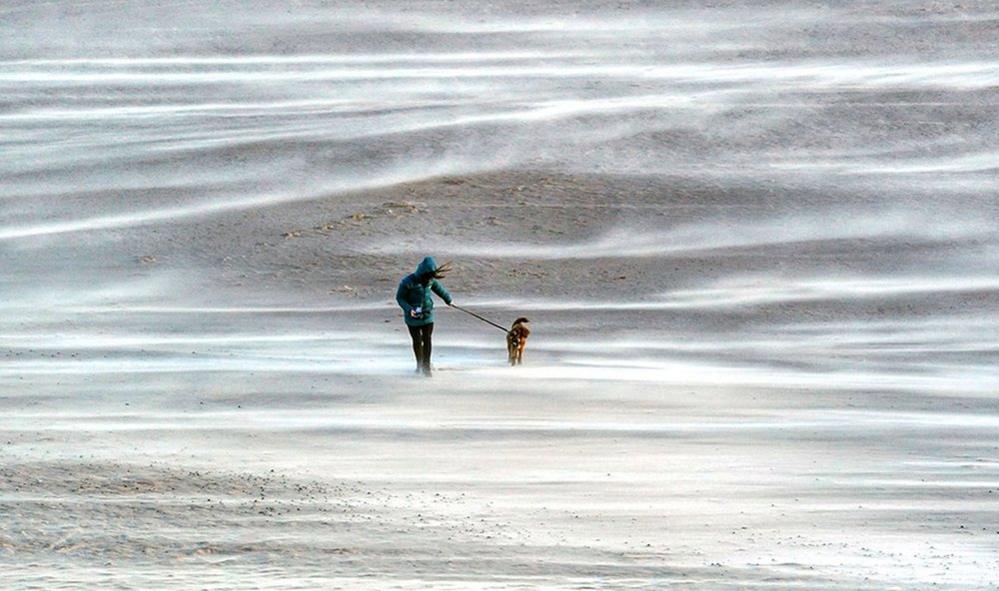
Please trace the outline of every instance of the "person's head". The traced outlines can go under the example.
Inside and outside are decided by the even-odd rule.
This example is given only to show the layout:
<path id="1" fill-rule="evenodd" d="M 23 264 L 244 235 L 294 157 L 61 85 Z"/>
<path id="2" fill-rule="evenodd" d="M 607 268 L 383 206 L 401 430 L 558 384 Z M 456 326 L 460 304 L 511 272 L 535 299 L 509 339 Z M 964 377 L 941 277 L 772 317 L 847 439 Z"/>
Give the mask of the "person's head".
<path id="1" fill-rule="evenodd" d="M 443 279 L 451 269 L 451 263 L 447 262 L 438 266 L 434 258 L 429 256 L 424 258 L 418 267 L 415 274 L 418 281 L 426 286 L 432 279 Z"/>

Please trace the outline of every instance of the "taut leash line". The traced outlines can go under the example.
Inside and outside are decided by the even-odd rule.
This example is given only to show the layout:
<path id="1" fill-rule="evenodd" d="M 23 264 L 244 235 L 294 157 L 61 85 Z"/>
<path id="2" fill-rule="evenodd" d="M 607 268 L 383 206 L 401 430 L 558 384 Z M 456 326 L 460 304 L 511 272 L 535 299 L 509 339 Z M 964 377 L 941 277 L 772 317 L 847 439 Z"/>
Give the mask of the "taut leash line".
<path id="1" fill-rule="evenodd" d="M 450 306 L 474 317 L 484 322 L 501 330 L 505 333 L 509 333 L 508 329 L 482 316 L 471 311 L 456 305 L 452 304 Z"/>

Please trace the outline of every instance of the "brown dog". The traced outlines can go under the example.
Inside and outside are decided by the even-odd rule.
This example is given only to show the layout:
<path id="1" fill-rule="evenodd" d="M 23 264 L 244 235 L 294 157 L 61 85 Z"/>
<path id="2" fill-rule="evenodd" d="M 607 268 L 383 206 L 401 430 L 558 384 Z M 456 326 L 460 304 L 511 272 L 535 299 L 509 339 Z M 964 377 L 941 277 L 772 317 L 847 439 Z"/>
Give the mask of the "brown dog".
<path id="1" fill-rule="evenodd" d="M 530 334 L 529 319 L 522 317 L 516 320 L 507 334 L 508 359 L 511 366 L 522 364 L 522 359 L 527 339 Z"/>

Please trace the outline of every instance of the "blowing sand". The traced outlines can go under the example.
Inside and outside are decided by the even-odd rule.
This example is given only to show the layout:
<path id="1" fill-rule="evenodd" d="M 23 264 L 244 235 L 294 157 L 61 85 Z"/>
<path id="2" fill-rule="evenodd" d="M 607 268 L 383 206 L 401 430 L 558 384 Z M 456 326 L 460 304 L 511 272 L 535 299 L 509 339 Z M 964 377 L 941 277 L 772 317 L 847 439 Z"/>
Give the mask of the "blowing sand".
<path id="1" fill-rule="evenodd" d="M 415 257 L 377 253 L 409 227 L 417 240 L 474 243 L 465 237 L 498 223 L 516 240 L 556 244 L 569 229 L 583 244 L 630 216 L 665 212 L 678 225 L 713 211 L 753 213 L 753 201 L 707 203 L 662 185 L 633 191 L 631 180 L 514 174 L 446 180 L 261 212 L 233 231 L 223 221 L 179 225 L 187 249 L 183 266 L 223 259 L 215 295 L 146 296 L 140 282 L 73 310 L 60 306 L 26 309 L 8 325 L 2 435 L 0 550 L 8 588 L 126 587 L 131 588 L 691 588 L 985 588 L 996 583 L 999 530 L 999 422 L 983 333 L 967 314 L 995 303 L 993 290 L 890 285 L 855 295 L 842 281 L 833 289 L 727 285 L 725 294 L 749 299 L 718 303 L 718 292 L 696 293 L 683 282 L 797 252 L 782 268 L 799 273 L 817 263 L 812 242 L 707 248 L 670 256 L 614 258 L 580 249 L 578 258 L 537 258 L 515 264 L 501 256 L 455 255 L 458 270 L 447 282 L 458 301 L 504 321 L 524 313 L 535 325 L 523 368 L 505 368 L 502 334 L 450 309 L 439 310 L 435 378 L 413 377 L 407 337 L 391 299 L 393 283 Z M 829 238 L 823 247 L 861 267 L 889 247 L 905 252 L 914 238 L 879 240 L 877 247 Z M 154 284 L 162 266 L 177 262 L 143 236 L 142 243 L 157 260 L 127 263 Z M 586 189 L 616 195 L 613 220 L 587 201 Z M 942 302 L 958 302 L 962 311 L 949 321 L 934 314 Z M 950 350 L 951 364 L 928 366 L 929 349 Z M 517 186 L 516 209 L 488 198 Z M 233 295 L 253 285 L 256 300 L 241 301 Z M 921 248 L 957 249 L 949 238 Z"/>
<path id="2" fill-rule="evenodd" d="M 615 3 L 296 2 L 292 8 L 222 1 L 192 6 L 150 2 L 6 2 L 0 17 L 0 162 L 0 589 L 987 589 L 999 587 L 999 275 L 995 7 L 987 2 Z M 522 368 L 508 368 L 500 331 L 441 305 L 435 335 L 435 377 L 414 377 L 407 333 L 393 299 L 396 283 L 426 255 L 455 262 L 446 284 L 460 304 L 505 324 L 526 315 L 533 327 Z"/>

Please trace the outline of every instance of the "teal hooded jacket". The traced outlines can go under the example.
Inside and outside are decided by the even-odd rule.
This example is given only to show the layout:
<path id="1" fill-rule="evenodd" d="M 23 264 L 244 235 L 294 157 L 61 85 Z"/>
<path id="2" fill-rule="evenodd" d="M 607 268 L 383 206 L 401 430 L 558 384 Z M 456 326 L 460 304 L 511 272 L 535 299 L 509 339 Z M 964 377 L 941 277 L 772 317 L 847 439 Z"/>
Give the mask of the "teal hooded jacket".
<path id="1" fill-rule="evenodd" d="M 403 278 L 398 287 L 396 295 L 396 301 L 403 310 L 405 323 L 409 326 L 425 326 L 434 322 L 433 303 L 431 292 L 435 293 L 450 305 L 452 301 L 452 296 L 440 282 L 433 278 L 433 273 L 437 266 L 436 261 L 431 257 L 426 257 L 419 265 L 415 272 Z M 418 307 L 422 307 L 422 315 L 418 318 L 413 318 L 410 313 L 412 309 Z"/>

